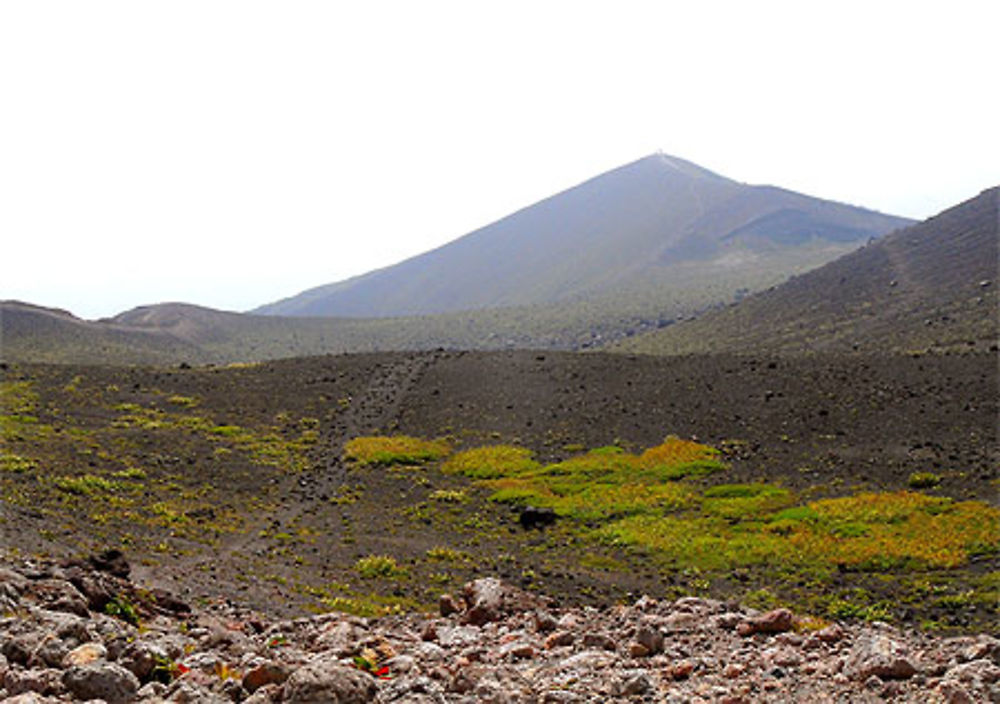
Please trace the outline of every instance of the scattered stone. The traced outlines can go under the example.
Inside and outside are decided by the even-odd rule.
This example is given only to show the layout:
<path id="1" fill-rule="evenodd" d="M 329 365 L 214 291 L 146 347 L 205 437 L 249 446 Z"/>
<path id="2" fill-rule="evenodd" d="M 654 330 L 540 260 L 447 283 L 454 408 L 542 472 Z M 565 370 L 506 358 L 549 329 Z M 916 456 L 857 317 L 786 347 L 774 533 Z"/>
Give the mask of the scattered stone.
<path id="1" fill-rule="evenodd" d="M 454 597 L 449 594 L 442 594 L 439 599 L 439 611 L 442 617 L 447 617 L 461 611 L 461 607 Z"/>
<path id="2" fill-rule="evenodd" d="M 576 638 L 575 634 L 571 631 L 565 630 L 561 630 L 550 634 L 546 639 L 543 646 L 547 649 L 559 647 L 570 646 L 575 642 Z M 594 647 L 593 645 L 588 647 Z"/>
<path id="3" fill-rule="evenodd" d="M 44 695 L 52 695 L 61 693 L 64 689 L 62 682 L 62 674 L 59 670 L 50 668 L 43 669 L 9 670 L 4 674 L 3 687 L 9 695 L 14 695 L 31 692 Z"/>
<path id="4" fill-rule="evenodd" d="M 559 624 L 555 617 L 547 611 L 536 611 L 534 615 L 534 620 L 535 630 L 540 633 L 548 633 L 556 630 Z"/>
<path id="5" fill-rule="evenodd" d="M 515 641 L 506 644 L 501 647 L 500 652 L 501 657 L 511 657 L 517 659 L 526 659 L 534 657 L 535 653 L 534 647 L 529 643 L 521 641 Z"/>
<path id="6" fill-rule="evenodd" d="M 242 679 L 242 686 L 248 693 L 252 693 L 264 686 L 272 684 L 283 684 L 288 678 L 290 674 L 288 667 L 272 661 L 268 661 L 257 665 L 246 672 Z"/>
<path id="7" fill-rule="evenodd" d="M 518 519 L 520 524 L 526 531 L 534 528 L 541 529 L 554 524 L 557 518 L 555 511 L 549 508 L 541 508 L 528 506 L 521 510 Z"/>
<path id="8" fill-rule="evenodd" d="M 968 690 L 960 683 L 950 680 L 944 680 L 933 690 L 944 704 L 976 704 L 976 701 Z"/>
<path id="9" fill-rule="evenodd" d="M 289 677 L 283 688 L 282 701 L 289 704 L 362 704 L 373 700 L 377 689 L 372 676 L 358 670 L 346 667 L 336 662 L 325 662 L 321 661 L 299 668 Z"/>
<path id="10" fill-rule="evenodd" d="M 606 634 L 602 633 L 586 633 L 583 638 L 583 646 L 589 648 L 597 648 L 608 651 L 615 651 L 618 645 L 617 641 Z"/>
<path id="11" fill-rule="evenodd" d="M 636 642 L 644 647 L 648 654 L 655 654 L 661 652 L 663 648 L 664 638 L 663 634 L 657 629 L 648 625 L 643 625 L 638 630 L 635 637 Z"/>
<path id="12" fill-rule="evenodd" d="M 624 680 L 617 689 L 617 694 L 627 696 L 639 696 L 651 691 L 654 686 L 648 674 L 644 671 L 640 671 Z"/>
<path id="13" fill-rule="evenodd" d="M 857 680 L 865 680 L 874 675 L 883 679 L 900 679 L 910 677 L 916 673 L 917 669 L 909 658 L 909 652 L 906 645 L 884 634 L 864 634 L 855 641 L 849 653 L 845 668 L 848 675 Z"/>
<path id="14" fill-rule="evenodd" d="M 787 609 L 777 609 L 743 621 L 738 627 L 738 633 L 742 636 L 750 636 L 758 633 L 771 634 L 779 633 L 791 630 L 794 623 L 793 613 Z"/>
<path id="15" fill-rule="evenodd" d="M 124 579 L 129 577 L 131 569 L 122 551 L 115 549 L 109 549 L 97 555 L 93 555 L 87 560 L 94 569 L 101 572 L 105 572 Z"/>
<path id="16" fill-rule="evenodd" d="M 690 660 L 681 660 L 671 666 L 670 671 L 671 677 L 675 680 L 680 680 L 687 679 L 693 672 L 695 668 L 695 663 Z"/>
<path id="17" fill-rule="evenodd" d="M 85 700 L 102 699 L 111 704 L 117 704 L 132 701 L 140 685 L 138 679 L 129 671 L 117 663 L 96 662 L 90 664 L 71 667 L 64 672 L 62 680 L 67 690 L 80 699 Z"/>
<path id="18" fill-rule="evenodd" d="M 75 666 L 87 665 L 106 658 L 107 654 L 107 650 L 101 643 L 88 643 L 78 647 L 67 653 L 62 660 L 62 664 L 64 668 L 69 668 Z"/>
<path id="19" fill-rule="evenodd" d="M 816 632 L 814 636 L 824 643 L 831 644 L 840 641 L 844 635 L 844 629 L 838 624 L 831 624 Z"/>
<path id="20" fill-rule="evenodd" d="M 947 638 L 875 624 L 836 624 L 806 636 L 790 631 L 791 612 L 741 613 L 736 607 L 693 597 L 664 602 L 647 598 L 608 609 L 557 608 L 498 580 L 479 580 L 464 589 L 468 601 L 446 617 L 411 614 L 369 619 L 334 613 L 273 623 L 228 603 L 214 604 L 183 619 L 152 605 L 141 630 L 92 609 L 85 617 L 51 610 L 59 599 L 88 584 L 106 582 L 113 594 L 149 594 L 83 563 L 54 569 L 35 568 L 30 579 L 17 570 L 0 568 L 0 592 L 19 601 L 14 617 L 0 618 L 0 700 L 50 704 L 82 701 L 221 704 L 225 703 L 356 702 L 439 704 L 486 702 L 583 702 L 620 700 L 674 702 L 838 701 L 973 702 L 1000 700 L 1000 640 L 988 635 Z M 747 639 L 739 635 L 756 633 L 770 637 Z M 355 655 L 366 660 L 351 667 Z"/>
<path id="21" fill-rule="evenodd" d="M 43 696 L 35 692 L 28 692 L 20 694 L 6 697 L 2 700 L 5 704 L 56 704 L 59 700 Z"/>

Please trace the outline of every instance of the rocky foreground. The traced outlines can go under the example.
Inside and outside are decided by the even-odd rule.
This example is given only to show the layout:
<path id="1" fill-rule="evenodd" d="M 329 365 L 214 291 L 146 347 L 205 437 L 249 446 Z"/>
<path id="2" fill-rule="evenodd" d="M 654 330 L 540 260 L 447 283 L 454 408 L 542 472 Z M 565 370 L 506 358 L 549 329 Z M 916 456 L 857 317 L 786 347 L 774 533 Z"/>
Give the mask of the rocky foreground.
<path id="1" fill-rule="evenodd" d="M 489 578 L 469 583 L 460 597 L 442 596 L 440 615 L 413 614 L 367 619 L 336 613 L 276 622 L 223 601 L 195 611 L 163 591 L 144 589 L 128 581 L 129 567 L 120 554 L 110 553 L 83 561 L 55 564 L 23 562 L 0 567 L 0 698 L 4 702 L 244 702 L 249 703 L 450 702 L 753 702 L 1000 702 L 1000 639 L 987 635 L 943 638 L 881 625 L 824 624 L 782 609 L 765 613 L 696 597 L 666 603 L 645 596 L 632 605 L 605 609 L 563 608 Z"/>

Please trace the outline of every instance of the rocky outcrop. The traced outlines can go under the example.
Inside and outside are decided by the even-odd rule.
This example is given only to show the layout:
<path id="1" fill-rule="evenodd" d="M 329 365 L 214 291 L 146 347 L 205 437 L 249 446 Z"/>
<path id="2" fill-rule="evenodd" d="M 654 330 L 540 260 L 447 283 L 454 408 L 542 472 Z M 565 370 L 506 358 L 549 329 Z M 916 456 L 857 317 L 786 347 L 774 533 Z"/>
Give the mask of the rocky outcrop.
<path id="1" fill-rule="evenodd" d="M 607 608 L 562 608 L 491 578 L 468 583 L 461 598 L 448 600 L 444 615 L 414 614 L 368 619 L 335 613 L 277 622 L 223 602 L 192 612 L 129 583 L 119 562 L 115 574 L 89 562 L 66 566 L 26 564 L 0 568 L 0 594 L 5 608 L 0 623 L 0 701 L 39 704 L 82 701 L 281 704 L 319 702 L 477 703 L 482 702 L 761 702 L 834 701 L 967 702 L 1000 701 L 1000 640 L 987 635 L 941 638 L 882 625 L 831 624 L 820 628 L 784 609 L 763 613 L 712 600 L 689 597 L 667 602 L 645 597 L 630 605 Z M 92 588 L 99 583 L 114 615 L 90 608 Z"/>

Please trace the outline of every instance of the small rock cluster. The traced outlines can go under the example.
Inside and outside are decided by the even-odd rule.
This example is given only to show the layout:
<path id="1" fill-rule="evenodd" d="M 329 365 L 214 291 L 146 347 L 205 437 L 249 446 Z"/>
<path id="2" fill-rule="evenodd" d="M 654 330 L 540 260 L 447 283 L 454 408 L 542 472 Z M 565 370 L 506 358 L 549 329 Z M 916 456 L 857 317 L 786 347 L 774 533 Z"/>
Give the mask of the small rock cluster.
<path id="1" fill-rule="evenodd" d="M 698 597 L 661 602 L 645 596 L 632 605 L 605 609 L 561 608 L 489 577 L 469 583 L 460 596 L 442 596 L 439 615 L 415 614 L 368 619 L 336 613 L 276 622 L 224 602 L 194 612 L 165 593 L 142 590 L 127 579 L 127 565 L 114 554 L 85 563 L 12 565 L 0 568 L 0 700 L 19 704 L 75 701 L 282 704 L 377 702 L 435 703 L 704 702 L 731 704 L 758 702 L 1000 702 L 1000 640 L 987 635 L 943 638 L 876 625 L 817 624 L 782 609 L 764 613 Z"/>

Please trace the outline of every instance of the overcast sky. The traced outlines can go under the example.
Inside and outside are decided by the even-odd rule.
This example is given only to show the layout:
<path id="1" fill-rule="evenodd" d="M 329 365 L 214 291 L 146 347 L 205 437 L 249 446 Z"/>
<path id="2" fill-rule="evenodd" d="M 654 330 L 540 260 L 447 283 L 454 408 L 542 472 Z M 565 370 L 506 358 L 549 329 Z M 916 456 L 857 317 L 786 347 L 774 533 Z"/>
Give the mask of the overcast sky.
<path id="1" fill-rule="evenodd" d="M 59 307 L 92 319 L 143 304 L 177 300 L 241 311 L 415 255 L 615 166 L 660 150 L 748 183 L 767 183 L 896 214 L 922 219 L 1000 182 L 1000 101 L 996 66 L 1000 1 L 693 2 L 409 1 L 400 2 L 88 1 L 3 0 L 0 8 L 0 297 Z"/>

